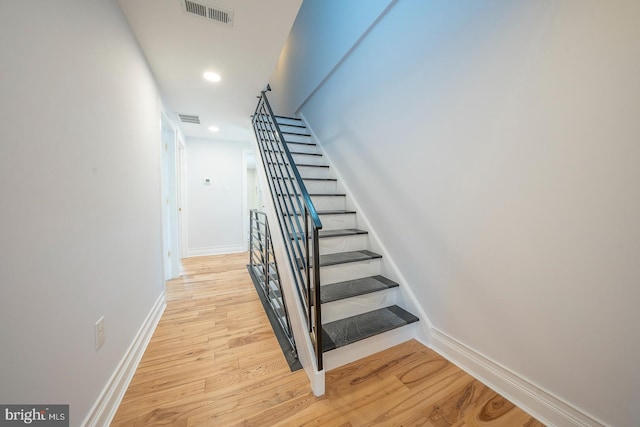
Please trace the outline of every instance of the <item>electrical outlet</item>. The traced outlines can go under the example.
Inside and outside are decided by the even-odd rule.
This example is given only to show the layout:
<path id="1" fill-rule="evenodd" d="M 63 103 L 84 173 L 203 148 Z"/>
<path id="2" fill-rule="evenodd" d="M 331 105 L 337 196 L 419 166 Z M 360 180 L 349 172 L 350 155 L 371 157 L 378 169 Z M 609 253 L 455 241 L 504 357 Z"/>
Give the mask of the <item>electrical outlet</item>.
<path id="1" fill-rule="evenodd" d="M 95 342 L 96 350 L 99 350 L 103 345 L 105 341 L 105 335 L 104 316 L 102 316 L 95 324 Z"/>

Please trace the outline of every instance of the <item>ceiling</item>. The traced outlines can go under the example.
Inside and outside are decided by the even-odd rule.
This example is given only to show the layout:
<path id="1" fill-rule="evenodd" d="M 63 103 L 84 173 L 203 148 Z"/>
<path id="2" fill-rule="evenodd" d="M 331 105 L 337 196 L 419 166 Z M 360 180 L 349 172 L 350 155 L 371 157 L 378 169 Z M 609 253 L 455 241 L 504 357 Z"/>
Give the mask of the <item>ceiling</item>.
<path id="1" fill-rule="evenodd" d="M 259 92 L 265 88 L 274 70 L 281 50 L 303 0 L 191 0 L 194 2 L 233 12 L 232 26 L 187 13 L 183 7 L 185 0 L 118 0 L 138 40 L 159 85 L 165 107 L 170 111 L 186 137 L 191 137 L 248 141 L 252 135 L 250 115 L 254 112 Z M 201 125 L 181 123 L 175 114 L 199 115 Z M 203 77 L 204 71 L 212 71 L 221 75 L 222 79 L 217 83 L 208 82 Z M 220 130 L 214 133 L 208 130 L 208 126 L 216 126 Z"/>

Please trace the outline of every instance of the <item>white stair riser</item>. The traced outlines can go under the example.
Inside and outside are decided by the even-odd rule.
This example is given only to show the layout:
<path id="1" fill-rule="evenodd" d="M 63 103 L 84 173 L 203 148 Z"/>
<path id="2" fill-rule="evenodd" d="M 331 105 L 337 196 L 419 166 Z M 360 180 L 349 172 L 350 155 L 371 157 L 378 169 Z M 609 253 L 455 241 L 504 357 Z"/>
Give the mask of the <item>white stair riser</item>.
<path id="1" fill-rule="evenodd" d="M 324 214 L 319 216 L 324 230 L 332 230 L 350 228 L 355 228 L 356 221 L 355 214 Z"/>
<path id="2" fill-rule="evenodd" d="M 276 119 L 277 123 L 281 126 L 285 126 L 288 124 L 299 126 L 300 125 L 304 125 L 304 123 L 300 120 L 292 119 L 281 117 L 280 117 Z"/>
<path id="3" fill-rule="evenodd" d="M 409 340 L 415 338 L 417 323 L 413 323 L 351 344 L 347 346 L 338 348 L 323 354 L 324 370 L 329 371 L 357 360 L 400 344 Z"/>
<path id="4" fill-rule="evenodd" d="M 304 126 L 304 124 L 298 121 L 295 121 L 287 120 L 286 123 L 283 123 L 278 120 L 278 123 L 280 127 L 281 132 L 289 132 L 304 133 L 308 133 L 308 129 L 305 127 L 301 128 L 300 126 Z"/>
<path id="5" fill-rule="evenodd" d="M 320 254 L 327 254 L 352 251 L 360 250 L 368 248 L 368 234 L 360 234 L 362 235 L 357 235 L 323 238 L 319 239 L 319 244 Z"/>
<path id="6" fill-rule="evenodd" d="M 301 166 L 297 165 L 300 175 L 304 178 L 328 178 L 332 177 L 330 173 L 330 169 L 325 167 L 315 167 Z"/>
<path id="7" fill-rule="evenodd" d="M 303 142 L 308 143 L 312 142 L 311 139 L 310 135 L 299 134 L 297 133 L 301 133 L 305 132 L 305 130 L 297 129 L 293 129 L 289 132 L 293 132 L 291 133 L 283 133 L 283 136 L 286 142 Z"/>
<path id="8" fill-rule="evenodd" d="M 292 144 L 288 144 L 288 148 L 292 153 L 296 152 L 309 153 L 319 153 L 317 146 L 313 145 Z"/>
<path id="9" fill-rule="evenodd" d="M 327 215 L 323 214 L 319 216 L 323 226 L 323 229 L 327 230 L 331 230 L 349 228 L 355 228 L 355 214 L 345 214 L 333 215 L 331 214 Z M 297 215 L 301 224 L 304 224 L 304 215 Z M 357 249 L 365 249 L 361 247 Z"/>
<path id="10" fill-rule="evenodd" d="M 337 185 L 336 181 L 320 181 L 304 180 L 304 183 L 309 193 L 323 193 L 328 194 L 337 192 Z"/>
<path id="11" fill-rule="evenodd" d="M 371 276 L 380 274 L 381 263 L 381 259 L 373 259 L 375 260 L 347 263 L 321 267 L 320 270 L 321 283 L 327 284 Z"/>
<path id="12" fill-rule="evenodd" d="M 342 196 L 312 196 L 312 200 L 317 210 L 345 210 L 346 206 L 346 197 Z"/>
<path id="13" fill-rule="evenodd" d="M 298 163 L 302 163 L 318 165 L 327 165 L 327 163 L 323 156 L 317 156 L 299 155 L 293 154 L 292 156 L 295 162 Z"/>
<path id="14" fill-rule="evenodd" d="M 322 322 L 324 324 L 349 317 L 397 304 L 397 288 L 394 288 L 386 290 L 357 296 L 322 304 Z"/>
<path id="15" fill-rule="evenodd" d="M 305 180 L 303 179 L 304 184 L 309 194 L 319 193 L 320 194 L 332 194 L 336 192 L 337 186 L 336 181 L 312 180 L 309 179 Z M 295 180 L 289 179 L 287 178 L 278 182 L 282 187 L 286 186 L 292 194 L 302 194 Z M 283 188 L 277 188 L 279 193 L 285 189 Z"/>

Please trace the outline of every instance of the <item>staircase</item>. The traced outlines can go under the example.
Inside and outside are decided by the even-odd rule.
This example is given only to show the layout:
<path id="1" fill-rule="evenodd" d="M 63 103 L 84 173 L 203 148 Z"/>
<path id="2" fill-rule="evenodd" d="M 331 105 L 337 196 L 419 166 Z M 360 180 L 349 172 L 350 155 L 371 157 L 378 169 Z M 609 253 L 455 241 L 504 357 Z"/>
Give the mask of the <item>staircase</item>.
<path id="1" fill-rule="evenodd" d="M 358 219 L 358 213 L 349 207 L 347 196 L 324 158 L 322 153 L 313 141 L 303 121 L 297 118 L 274 116 L 278 126 L 320 219 L 323 228 L 318 231 L 318 244 L 319 254 L 317 266 L 310 262 L 310 269 L 320 268 L 320 288 L 322 336 L 322 350 L 327 370 L 349 361 L 341 362 L 342 356 L 331 362 L 332 354 L 341 349 L 351 352 L 346 346 L 356 346 L 361 341 L 408 326 L 420 319 L 398 305 L 398 284 L 383 275 L 382 256 L 370 250 L 370 235 Z M 368 351 L 381 351 L 389 340 L 383 339 L 374 343 L 372 348 L 353 352 L 361 357 Z M 311 238 L 309 233 L 289 233 L 289 239 L 298 239 Z M 288 182 L 294 178 L 282 177 L 277 179 L 283 181 L 289 190 L 301 191 Z M 282 216 L 303 216 L 297 208 Z M 296 256 L 296 268 L 304 269 L 304 260 Z M 283 191 L 276 191 L 278 197 L 284 197 Z M 288 160 L 277 161 L 287 166 Z"/>

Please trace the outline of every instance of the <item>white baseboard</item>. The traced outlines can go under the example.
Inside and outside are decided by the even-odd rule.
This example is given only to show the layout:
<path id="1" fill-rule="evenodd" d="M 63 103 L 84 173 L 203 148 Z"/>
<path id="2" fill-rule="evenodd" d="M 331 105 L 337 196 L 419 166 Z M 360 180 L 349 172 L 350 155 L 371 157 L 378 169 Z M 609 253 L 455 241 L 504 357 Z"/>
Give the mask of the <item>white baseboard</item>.
<path id="1" fill-rule="evenodd" d="M 166 306 L 164 290 L 151 310 L 126 353 L 82 424 L 83 427 L 97 427 L 108 426 L 111 422 L 115 414 L 147 346 Z"/>
<path id="2" fill-rule="evenodd" d="M 542 389 L 490 359 L 468 347 L 436 328 L 431 329 L 431 348 L 442 355 L 479 380 L 548 426 L 575 427 L 604 427 L 605 425 L 559 398 Z"/>
<path id="3" fill-rule="evenodd" d="M 191 257 L 206 256 L 237 253 L 248 251 L 246 247 L 242 245 L 229 245 L 227 246 L 217 246 L 209 247 L 193 248 L 189 248 L 187 254 L 187 258 Z"/>

